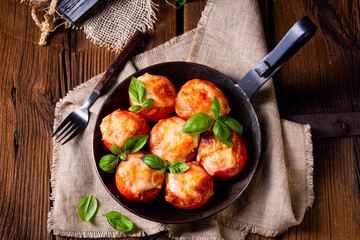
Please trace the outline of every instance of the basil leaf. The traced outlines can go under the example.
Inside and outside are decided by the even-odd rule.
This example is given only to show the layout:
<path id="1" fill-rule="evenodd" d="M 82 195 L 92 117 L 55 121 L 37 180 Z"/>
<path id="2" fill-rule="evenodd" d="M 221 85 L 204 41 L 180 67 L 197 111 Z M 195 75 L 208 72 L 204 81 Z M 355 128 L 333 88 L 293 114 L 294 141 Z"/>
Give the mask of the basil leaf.
<path id="1" fill-rule="evenodd" d="M 178 6 L 183 6 L 186 2 L 186 0 L 174 0 L 180 5 Z"/>
<path id="2" fill-rule="evenodd" d="M 235 119 L 230 117 L 226 117 L 226 119 L 224 121 L 225 124 L 232 130 L 240 134 L 241 136 L 243 132 L 243 126 Z"/>
<path id="3" fill-rule="evenodd" d="M 137 136 L 133 136 L 126 139 L 123 144 L 123 151 L 127 153 L 133 153 L 137 152 L 146 144 L 148 137 L 148 135 L 139 135 Z"/>
<path id="4" fill-rule="evenodd" d="M 135 112 L 139 112 L 141 110 L 141 106 L 139 105 L 134 105 L 132 106 L 131 106 L 127 109 L 130 111 Z"/>
<path id="5" fill-rule="evenodd" d="M 190 168 L 186 163 L 182 162 L 176 162 L 172 164 L 171 164 L 168 169 L 169 169 L 170 173 L 171 173 L 175 174 L 184 172 Z"/>
<path id="6" fill-rule="evenodd" d="M 232 133 L 228 126 L 224 123 L 219 121 L 217 121 L 214 123 L 213 130 L 214 134 L 217 139 L 224 144 L 229 147 L 231 147 L 231 142 L 228 140 Z"/>
<path id="7" fill-rule="evenodd" d="M 92 219 L 96 212 L 98 207 L 98 203 L 95 197 L 92 196 L 92 192 L 90 190 L 90 195 L 85 197 L 81 199 L 77 207 L 78 218 L 79 217 L 82 221 L 88 221 Z"/>
<path id="8" fill-rule="evenodd" d="M 220 115 L 217 120 L 221 121 L 225 121 L 227 118 L 228 117 L 222 116 Z"/>
<path id="9" fill-rule="evenodd" d="M 210 126 L 213 119 L 207 114 L 205 113 L 198 113 L 196 114 L 195 114 L 188 119 L 185 124 L 183 130 L 186 133 L 198 133 L 198 134 L 206 131 Z"/>
<path id="10" fill-rule="evenodd" d="M 158 156 L 151 154 L 150 154 L 140 157 L 143 162 L 151 168 L 156 170 L 160 170 L 161 169 L 166 168 L 163 161 Z"/>
<path id="11" fill-rule="evenodd" d="M 166 168 L 170 165 L 169 164 L 168 160 L 165 160 L 164 163 L 165 168 Z"/>
<path id="12" fill-rule="evenodd" d="M 119 158 L 124 161 L 127 161 L 126 153 L 121 153 L 123 154 L 119 155 Z"/>
<path id="13" fill-rule="evenodd" d="M 132 100 L 136 103 L 141 104 L 142 101 L 145 96 L 146 92 L 146 89 L 144 84 L 136 78 L 132 76 L 131 81 L 129 87 L 129 95 Z"/>
<path id="14" fill-rule="evenodd" d="M 100 159 L 99 166 L 103 171 L 110 173 L 112 173 L 116 171 L 116 167 L 117 167 L 119 162 L 118 157 L 112 154 L 107 154 Z"/>
<path id="15" fill-rule="evenodd" d="M 113 211 L 106 214 L 101 214 L 105 216 L 106 216 L 108 222 L 112 227 L 118 231 L 131 231 L 133 227 L 133 223 L 123 215 L 119 212 Z"/>
<path id="16" fill-rule="evenodd" d="M 122 154 L 122 151 L 120 147 L 116 145 L 112 144 L 111 143 L 110 148 L 112 153 L 117 156 Z"/>
<path id="17" fill-rule="evenodd" d="M 218 119 L 219 116 L 221 111 L 221 107 L 219 99 L 218 99 L 215 95 L 211 105 L 211 109 L 215 117 L 215 119 Z"/>
<path id="18" fill-rule="evenodd" d="M 150 108 L 153 104 L 154 103 L 154 99 L 150 98 L 149 98 L 145 99 L 145 100 L 142 105 L 142 108 L 146 109 Z"/>
<path id="19" fill-rule="evenodd" d="M 165 173 L 167 171 L 167 167 L 165 167 L 161 169 L 161 173 Z"/>

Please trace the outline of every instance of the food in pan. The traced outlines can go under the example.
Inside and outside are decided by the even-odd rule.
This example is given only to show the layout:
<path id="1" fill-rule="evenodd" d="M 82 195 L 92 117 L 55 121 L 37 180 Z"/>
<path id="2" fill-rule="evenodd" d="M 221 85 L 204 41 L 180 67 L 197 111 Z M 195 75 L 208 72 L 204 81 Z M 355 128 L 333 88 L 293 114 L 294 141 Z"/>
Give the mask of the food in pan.
<path id="1" fill-rule="evenodd" d="M 121 194 L 128 199 L 137 202 L 147 202 L 153 200 L 160 192 L 162 188 L 164 181 L 164 174 L 159 170 L 154 170 L 150 168 L 139 158 L 147 154 L 143 152 L 136 152 L 138 153 L 127 154 L 127 160 L 120 163 L 117 169 L 115 177 L 115 182 L 118 189 Z"/>
<path id="2" fill-rule="evenodd" d="M 137 113 L 126 110 L 122 110 L 118 109 L 104 118 L 100 126 L 100 130 L 102 135 L 102 139 L 105 146 L 111 151 L 110 145 L 113 144 L 122 147 L 125 140 L 129 137 L 139 135 L 148 135 L 150 131 L 149 126 L 147 122 L 142 116 Z"/>
<path id="3" fill-rule="evenodd" d="M 174 110 L 175 106 L 175 99 L 177 95 L 177 91 L 174 84 L 167 78 L 163 76 L 152 75 L 147 73 L 137 78 L 144 86 L 146 90 L 138 91 L 140 96 L 145 92 L 145 94 L 143 98 L 137 101 L 135 97 L 130 95 L 130 106 L 140 105 L 142 103 L 149 102 L 150 107 L 144 106 L 148 104 L 143 104 L 138 113 L 144 117 L 147 121 L 152 122 L 156 122 L 161 119 L 166 118 L 170 116 Z M 143 86 L 137 82 L 137 84 L 135 79 L 133 79 L 133 84 L 141 85 L 141 87 L 137 86 L 138 89 Z M 147 100 L 152 99 L 152 104 Z M 135 95 L 136 95 L 136 91 L 134 88 Z"/>
<path id="4" fill-rule="evenodd" d="M 175 116 L 173 117 L 159 120 L 159 121 L 152 129 L 150 133 L 150 141 L 149 145 L 150 149 L 150 153 L 156 155 L 162 159 L 167 160 L 170 164 L 176 162 L 180 161 L 185 162 L 191 161 L 196 155 L 199 142 L 200 138 L 200 134 L 187 134 L 183 132 L 183 128 L 186 121 L 179 117 Z"/>
<path id="5" fill-rule="evenodd" d="M 195 114 L 200 112 L 209 114 L 211 117 L 215 117 L 210 108 L 215 95 L 219 99 L 221 107 L 220 115 L 227 116 L 230 111 L 229 103 L 225 95 L 219 87 L 213 83 L 205 80 L 198 79 L 194 79 L 185 83 L 181 88 L 176 98 L 175 109 L 176 114 L 180 117 L 186 120 Z"/>
<path id="6" fill-rule="evenodd" d="M 213 177 L 227 179 L 237 176 L 244 168 L 247 158 L 245 145 L 241 137 L 242 131 L 242 125 L 235 119 L 227 116 L 230 110 L 227 98 L 220 88 L 214 84 L 205 80 L 193 79 L 184 84 L 177 95 L 175 87 L 166 77 L 151 75 L 147 73 L 137 79 L 132 78 L 129 88 L 130 102 L 131 106 L 128 111 L 117 110 L 104 118 L 100 127 L 104 144 L 109 150 L 117 152 L 110 157 L 106 155 L 100 164 L 104 171 L 109 169 L 114 171 L 119 161 L 115 162 L 118 158 L 123 159 L 117 168 L 115 179 L 116 185 L 120 193 L 129 200 L 140 202 L 150 201 L 157 196 L 165 183 L 165 200 L 177 208 L 186 209 L 194 209 L 202 206 L 209 201 L 214 193 Z M 144 146 L 146 139 L 140 143 L 136 138 L 132 144 L 123 143 L 127 138 L 142 135 L 150 134 L 149 143 L 149 154 L 144 152 L 130 153 L 123 149 L 116 149 L 114 144 L 120 147 L 127 145 L 141 145 L 135 149 L 139 150 Z M 147 121 L 152 122 L 157 122 L 150 131 Z M 168 117 L 175 109 L 177 116 Z"/>
<path id="7" fill-rule="evenodd" d="M 202 168 L 195 162 L 190 162 L 186 164 L 190 167 L 187 171 L 177 174 L 167 173 L 165 183 L 165 200 L 170 203 L 174 206 L 178 208 L 185 209 L 194 209 L 202 206 L 209 201 L 214 193 L 214 184 L 212 179 L 210 175 Z"/>
<path id="8" fill-rule="evenodd" d="M 209 132 L 203 133 L 200 142 L 197 156 L 196 160 L 198 164 L 204 168 L 211 176 L 225 179 L 234 177 L 240 173 L 243 169 L 246 163 L 247 157 L 247 153 L 245 145 L 240 135 L 232 130 L 232 141 L 231 148 L 222 143 L 216 138 L 214 134 Z"/>

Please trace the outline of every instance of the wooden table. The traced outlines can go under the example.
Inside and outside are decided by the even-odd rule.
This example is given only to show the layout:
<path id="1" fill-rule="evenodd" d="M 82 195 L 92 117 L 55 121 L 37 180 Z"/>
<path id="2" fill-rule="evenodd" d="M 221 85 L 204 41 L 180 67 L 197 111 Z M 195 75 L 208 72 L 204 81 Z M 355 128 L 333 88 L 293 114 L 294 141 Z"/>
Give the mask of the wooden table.
<path id="1" fill-rule="evenodd" d="M 299 226 L 294 227 L 275 239 L 360 239 L 360 140 L 359 136 L 360 88 L 360 2 L 347 0 L 289 1 L 283 0 L 273 1 L 259 0 L 268 46 L 272 48 L 295 21 L 305 15 L 309 16 L 319 28 L 314 38 L 280 70 L 274 78 L 279 109 L 282 116 L 306 122 L 311 121 L 318 130 L 313 130 L 318 138 L 314 139 L 314 181 L 315 201 L 313 207 L 307 212 L 303 221 Z M 60 29 L 50 37 L 48 47 L 37 46 L 40 34 L 31 17 L 29 9 L 26 5 L 9 0 L 2 0 L 0 4 L 0 92 L 0 235 L 1 239 L 56 239 L 61 238 L 48 233 L 46 228 L 47 216 L 51 204 L 49 199 L 50 189 L 50 167 L 52 156 L 52 147 L 51 138 L 55 103 L 71 89 L 105 70 L 115 58 L 116 54 L 92 44 L 81 31 L 67 30 Z M 162 0 L 158 0 L 159 7 L 158 18 L 155 28 L 146 39 L 145 51 L 195 27 L 205 5 L 205 0 L 189 1 L 181 10 L 176 10 L 168 5 Z M 148 239 L 166 239 L 165 234 L 159 234 Z M 267 239 L 254 234 L 247 239 Z"/>

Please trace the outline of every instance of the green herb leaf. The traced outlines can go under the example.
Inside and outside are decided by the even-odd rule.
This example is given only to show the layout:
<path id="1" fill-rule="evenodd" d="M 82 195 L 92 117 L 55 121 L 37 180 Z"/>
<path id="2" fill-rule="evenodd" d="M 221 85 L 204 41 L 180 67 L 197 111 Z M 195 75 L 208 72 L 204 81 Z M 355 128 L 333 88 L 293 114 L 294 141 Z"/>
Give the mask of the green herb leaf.
<path id="1" fill-rule="evenodd" d="M 221 107 L 219 99 L 215 96 L 214 97 L 211 105 L 211 109 L 214 115 L 216 120 L 218 119 L 221 111 Z"/>
<path id="2" fill-rule="evenodd" d="M 174 0 L 180 5 L 178 6 L 183 6 L 186 2 L 186 0 Z"/>
<path id="3" fill-rule="evenodd" d="M 124 153 L 128 154 L 129 153 L 133 153 L 137 152 L 146 144 L 148 137 L 148 135 L 139 135 L 137 136 L 133 136 L 126 139 L 123 144 L 123 149 Z"/>
<path id="4" fill-rule="evenodd" d="M 111 173 L 115 172 L 118 165 L 119 161 L 118 157 L 112 154 L 107 154 L 100 159 L 99 166 L 102 170 L 106 172 Z"/>
<path id="5" fill-rule="evenodd" d="M 176 162 L 172 164 L 168 168 L 170 172 L 174 174 L 181 173 L 186 171 L 190 168 L 186 163 L 182 162 Z"/>
<path id="6" fill-rule="evenodd" d="M 121 160 L 126 161 L 127 159 L 127 158 L 125 153 L 121 153 L 123 154 L 119 155 L 119 157 Z"/>
<path id="7" fill-rule="evenodd" d="M 154 99 L 150 98 L 149 98 L 145 99 L 145 100 L 142 105 L 142 108 L 146 109 L 150 108 L 153 104 L 154 103 Z"/>
<path id="8" fill-rule="evenodd" d="M 142 101 L 146 94 L 146 88 L 143 83 L 136 78 L 132 76 L 131 81 L 129 87 L 129 95 L 133 102 L 134 101 L 136 103 L 141 104 Z"/>
<path id="9" fill-rule="evenodd" d="M 232 130 L 240 134 L 241 136 L 243 132 L 243 126 L 235 119 L 230 117 L 226 117 L 226 119 L 224 121 L 225 124 Z"/>
<path id="10" fill-rule="evenodd" d="M 131 231 L 133 227 L 133 223 L 123 215 L 119 212 L 113 211 L 106 214 L 100 213 L 105 216 L 106 216 L 107 220 L 112 227 L 118 231 Z"/>
<path id="11" fill-rule="evenodd" d="M 213 130 L 214 134 L 217 139 L 224 144 L 229 147 L 231 147 L 231 143 L 229 140 L 230 136 L 232 136 L 232 133 L 228 126 L 224 123 L 219 121 L 217 121 L 214 123 Z"/>
<path id="12" fill-rule="evenodd" d="M 222 116 L 220 115 L 218 118 L 219 121 L 225 121 L 227 118 L 228 117 Z"/>
<path id="13" fill-rule="evenodd" d="M 186 133 L 196 133 L 198 134 L 206 131 L 210 126 L 213 119 L 207 114 L 205 113 L 198 113 L 196 114 L 195 114 L 188 119 L 185 124 L 183 130 Z"/>
<path id="14" fill-rule="evenodd" d="M 127 109 L 130 111 L 135 112 L 139 112 L 140 111 L 142 107 L 139 105 L 134 105 L 132 106 L 131 106 Z"/>
<path id="15" fill-rule="evenodd" d="M 85 197 L 81 199 L 77 207 L 77 209 L 78 217 L 83 221 L 88 221 L 92 219 L 96 212 L 97 211 L 98 203 L 95 197 L 92 196 L 92 192 L 90 190 L 90 195 Z"/>
<path id="16" fill-rule="evenodd" d="M 120 147 L 116 145 L 112 144 L 111 143 L 110 148 L 112 153 L 117 156 L 122 154 L 122 151 Z"/>
<path id="17" fill-rule="evenodd" d="M 161 169 L 161 173 L 165 173 L 167 171 L 167 167 L 165 167 Z"/>
<path id="18" fill-rule="evenodd" d="M 163 169 L 164 168 L 166 169 L 165 165 L 164 167 L 164 162 L 158 156 L 151 154 L 150 154 L 140 157 L 143 162 L 151 168 L 157 170 Z"/>
<path id="19" fill-rule="evenodd" d="M 165 168 L 166 168 L 170 165 L 169 164 L 168 160 L 165 160 L 164 163 Z"/>

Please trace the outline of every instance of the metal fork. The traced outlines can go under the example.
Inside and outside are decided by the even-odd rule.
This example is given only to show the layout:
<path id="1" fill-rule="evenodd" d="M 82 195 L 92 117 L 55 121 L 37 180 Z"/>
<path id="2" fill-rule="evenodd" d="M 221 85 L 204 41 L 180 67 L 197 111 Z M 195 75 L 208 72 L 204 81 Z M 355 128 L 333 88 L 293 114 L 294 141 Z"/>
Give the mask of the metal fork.
<path id="1" fill-rule="evenodd" d="M 85 129 L 88 123 L 89 119 L 89 109 L 91 106 L 100 95 L 102 90 L 109 81 L 121 68 L 125 63 L 129 56 L 132 51 L 143 38 L 145 34 L 137 30 L 135 33 L 127 43 L 122 50 L 119 55 L 108 69 L 95 87 L 93 91 L 87 101 L 79 108 L 70 113 L 62 122 L 53 134 L 52 137 L 56 136 L 55 140 L 58 140 L 58 142 L 62 142 L 62 145 L 68 142 Z"/>

